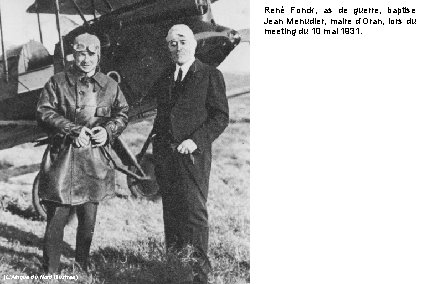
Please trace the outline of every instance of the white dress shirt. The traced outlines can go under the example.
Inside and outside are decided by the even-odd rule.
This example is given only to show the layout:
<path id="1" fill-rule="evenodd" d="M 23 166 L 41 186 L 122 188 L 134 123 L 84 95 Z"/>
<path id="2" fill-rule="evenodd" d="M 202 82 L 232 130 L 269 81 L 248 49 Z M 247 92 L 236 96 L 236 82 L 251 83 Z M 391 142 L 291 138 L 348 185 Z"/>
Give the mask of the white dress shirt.
<path id="1" fill-rule="evenodd" d="M 188 61 L 182 65 L 181 66 L 177 64 L 176 65 L 176 69 L 174 73 L 174 80 L 176 81 L 178 76 L 179 70 L 180 67 L 182 70 L 182 81 L 183 81 L 190 67 L 193 63 L 195 60 L 195 58 L 192 58 L 192 59 Z"/>

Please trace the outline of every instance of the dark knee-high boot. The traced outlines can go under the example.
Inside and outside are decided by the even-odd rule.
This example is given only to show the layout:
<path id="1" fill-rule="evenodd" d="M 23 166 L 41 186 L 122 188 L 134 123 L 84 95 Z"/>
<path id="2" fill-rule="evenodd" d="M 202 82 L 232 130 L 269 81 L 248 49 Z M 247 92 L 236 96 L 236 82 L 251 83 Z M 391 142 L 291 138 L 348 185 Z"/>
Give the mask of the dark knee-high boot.
<path id="1" fill-rule="evenodd" d="M 77 210 L 78 224 L 76 242 L 76 249 L 75 260 L 81 267 L 85 271 L 87 271 L 89 267 L 89 258 L 90 248 L 94 232 L 95 225 L 96 221 L 97 207 L 97 203 L 90 202 L 77 206 Z"/>

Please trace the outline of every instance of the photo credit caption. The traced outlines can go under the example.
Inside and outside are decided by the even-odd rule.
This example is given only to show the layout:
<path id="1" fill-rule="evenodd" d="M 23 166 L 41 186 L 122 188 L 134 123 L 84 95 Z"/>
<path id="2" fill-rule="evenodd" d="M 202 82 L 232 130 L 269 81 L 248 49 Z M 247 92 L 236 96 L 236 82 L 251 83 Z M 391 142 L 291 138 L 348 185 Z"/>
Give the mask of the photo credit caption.
<path id="1" fill-rule="evenodd" d="M 5 274 L 0 279 L 4 280 L 5 281 L 28 280 L 73 280 L 77 281 L 79 276 L 75 275 L 64 275 L 60 274 L 46 275 L 19 275 Z"/>
<path id="2" fill-rule="evenodd" d="M 416 25 L 417 21 L 416 16 L 417 8 L 404 6 L 400 7 L 393 6 L 381 7 L 363 7 L 351 8 L 342 6 L 338 7 L 303 7 L 295 6 L 264 6 L 264 34 L 270 36 L 360 36 L 374 32 L 380 32 L 386 29 L 397 27 L 411 28 Z"/>

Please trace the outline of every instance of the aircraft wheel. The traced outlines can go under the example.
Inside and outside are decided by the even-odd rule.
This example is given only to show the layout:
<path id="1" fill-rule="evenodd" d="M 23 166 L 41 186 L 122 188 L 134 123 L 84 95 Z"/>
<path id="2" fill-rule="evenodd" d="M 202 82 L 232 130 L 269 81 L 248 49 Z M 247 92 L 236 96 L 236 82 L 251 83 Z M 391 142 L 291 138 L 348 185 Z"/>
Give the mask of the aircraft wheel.
<path id="1" fill-rule="evenodd" d="M 138 181 L 131 177 L 127 176 L 127 181 L 128 187 L 132 194 L 135 198 L 144 197 L 153 197 L 158 194 L 159 188 L 155 178 L 154 167 L 154 159 L 152 154 L 146 153 L 142 159 L 139 163 L 145 173 L 149 178 L 143 181 Z M 135 173 L 138 173 L 136 167 L 130 165 L 129 170 Z"/>
<path id="2" fill-rule="evenodd" d="M 42 205 L 40 204 L 39 193 L 39 189 L 40 177 L 38 173 L 33 183 L 32 196 L 32 198 L 33 206 L 35 210 L 43 220 L 46 220 L 47 218 L 46 212 Z"/>

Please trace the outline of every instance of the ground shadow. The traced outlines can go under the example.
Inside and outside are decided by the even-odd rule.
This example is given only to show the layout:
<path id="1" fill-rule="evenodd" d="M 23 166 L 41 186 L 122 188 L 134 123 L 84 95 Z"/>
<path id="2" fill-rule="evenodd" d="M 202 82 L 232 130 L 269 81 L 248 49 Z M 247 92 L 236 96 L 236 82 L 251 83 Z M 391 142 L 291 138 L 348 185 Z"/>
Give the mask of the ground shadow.
<path id="1" fill-rule="evenodd" d="M 32 233 L 24 231 L 15 227 L 2 223 L 0 223 L 0 237 L 2 237 L 13 243 L 18 242 L 20 245 L 30 247 L 35 247 L 42 250 L 43 246 L 43 239 Z M 69 258 L 74 257 L 74 251 L 68 243 L 63 243 L 62 255 Z M 9 248 L 5 248 L 0 246 L 0 251 L 5 250 L 9 250 Z M 21 252 L 16 252 L 17 255 Z"/>
<path id="2" fill-rule="evenodd" d="M 23 209 L 18 204 L 11 202 L 10 201 L 8 205 L 6 205 L 5 210 L 10 212 L 11 214 L 16 215 L 28 220 L 37 221 L 43 221 L 43 218 L 36 212 L 32 206 Z"/>
<path id="3" fill-rule="evenodd" d="M 36 253 L 24 252 L 18 252 L 10 248 L 0 247 L 0 255 L 2 256 L 1 261 L 7 264 L 17 271 L 21 271 L 29 275 L 34 275 L 40 272 L 42 268 L 41 266 L 42 260 L 40 256 Z"/>
<path id="4" fill-rule="evenodd" d="M 40 163 L 35 163 L 37 164 L 25 165 L 17 167 L 10 167 L 2 166 L 4 167 L 0 169 L 0 181 L 7 182 L 9 178 L 22 175 L 31 173 L 36 172 L 40 170 Z"/>

